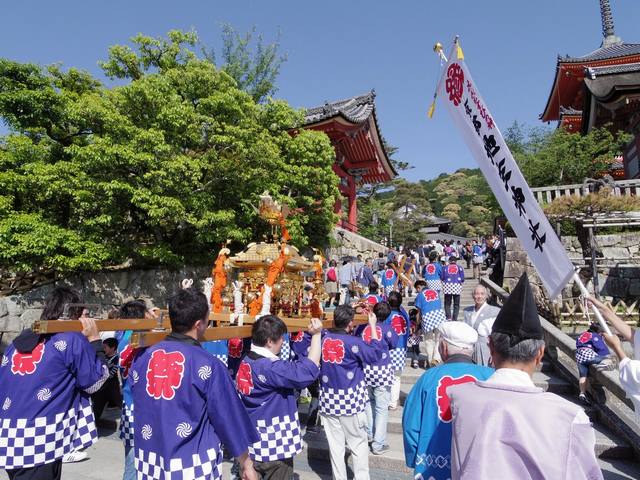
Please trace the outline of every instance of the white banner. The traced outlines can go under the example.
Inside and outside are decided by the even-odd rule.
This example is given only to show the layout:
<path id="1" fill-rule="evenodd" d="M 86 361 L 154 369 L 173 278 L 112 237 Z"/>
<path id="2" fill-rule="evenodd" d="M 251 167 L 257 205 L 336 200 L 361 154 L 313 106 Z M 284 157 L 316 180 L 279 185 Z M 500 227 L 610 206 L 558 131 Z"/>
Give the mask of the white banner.
<path id="1" fill-rule="evenodd" d="M 535 266 L 551 298 L 557 297 L 574 273 L 574 268 L 567 255 L 565 250 L 527 184 L 477 88 L 464 62 L 460 49 L 454 49 L 454 53 L 447 64 L 440 84 L 443 91 L 444 101 L 455 123 L 479 165 L 481 170 L 512 227 Z"/>

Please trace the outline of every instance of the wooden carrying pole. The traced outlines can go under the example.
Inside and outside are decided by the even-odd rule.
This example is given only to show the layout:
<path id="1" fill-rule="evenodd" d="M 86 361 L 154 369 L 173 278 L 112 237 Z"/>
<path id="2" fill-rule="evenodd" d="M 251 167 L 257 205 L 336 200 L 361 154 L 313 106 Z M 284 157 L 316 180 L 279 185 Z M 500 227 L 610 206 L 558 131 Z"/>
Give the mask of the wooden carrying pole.
<path id="1" fill-rule="evenodd" d="M 605 321 L 602 315 L 595 305 L 592 305 L 592 309 L 600 325 L 606 334 L 612 335 L 611 331 Z M 577 271 L 574 274 L 574 280 L 576 284 L 579 288 L 581 292 L 585 299 L 589 296 L 589 292 L 583 283 Z M 597 277 L 597 272 L 595 274 Z"/>
<path id="2" fill-rule="evenodd" d="M 162 314 L 158 320 L 150 319 L 114 319 L 96 320 L 99 331 L 133 330 L 130 344 L 135 347 L 146 347 L 162 341 L 171 331 L 169 317 Z M 227 340 L 233 338 L 246 338 L 251 336 L 251 331 L 255 318 L 245 315 L 245 321 L 249 325 L 239 326 L 218 326 L 206 328 L 203 341 Z M 36 321 L 32 328 L 35 333 L 48 334 L 67 332 L 81 332 L 83 328 L 81 322 L 77 320 L 55 320 L 51 321 Z M 306 318 L 285 318 L 283 320 L 287 326 L 289 332 L 303 331 L 307 329 L 310 319 Z M 323 328 L 330 328 L 334 326 L 332 313 L 325 313 L 323 321 Z M 356 325 L 367 323 L 368 319 L 367 315 L 358 314 L 353 318 Z M 229 314 L 214 314 L 223 318 L 228 321 Z M 211 320 L 216 321 L 216 317 Z"/>

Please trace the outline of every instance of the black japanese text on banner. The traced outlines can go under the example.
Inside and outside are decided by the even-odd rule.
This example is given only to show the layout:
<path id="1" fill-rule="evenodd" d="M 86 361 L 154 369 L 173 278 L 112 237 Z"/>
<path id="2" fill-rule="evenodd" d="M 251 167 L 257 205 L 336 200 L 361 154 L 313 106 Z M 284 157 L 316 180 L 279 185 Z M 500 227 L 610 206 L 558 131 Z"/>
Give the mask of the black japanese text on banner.
<path id="1" fill-rule="evenodd" d="M 442 97 L 465 141 L 471 151 L 508 220 L 526 250 L 551 297 L 556 298 L 574 274 L 574 268 L 569 259 L 562 244 L 556 235 L 528 186 L 477 88 L 472 79 L 461 55 L 452 55 L 443 73 L 444 77 L 441 87 L 444 91 Z"/>

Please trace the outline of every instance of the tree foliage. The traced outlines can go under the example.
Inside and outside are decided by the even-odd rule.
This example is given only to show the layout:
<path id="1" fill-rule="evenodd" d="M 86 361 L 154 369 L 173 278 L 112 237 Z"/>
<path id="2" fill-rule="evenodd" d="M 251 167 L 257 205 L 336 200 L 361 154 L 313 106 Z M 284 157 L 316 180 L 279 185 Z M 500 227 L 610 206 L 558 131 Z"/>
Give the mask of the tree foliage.
<path id="1" fill-rule="evenodd" d="M 586 135 L 571 133 L 561 128 L 551 130 L 544 128 L 526 129 L 515 122 L 506 132 L 505 139 L 523 174 L 531 187 L 581 183 L 587 178 L 596 178 L 606 173 L 611 162 L 616 155 L 620 155 L 625 145 L 630 139 L 630 135 L 620 132 L 614 134 L 606 127 L 594 129 Z"/>
<path id="2" fill-rule="evenodd" d="M 0 115 L 11 131 L 0 139 L 0 268 L 9 271 L 53 270 L 64 272 L 95 269 L 128 261 L 138 265 L 172 265 L 208 261 L 222 241 L 247 242 L 268 231 L 251 206 L 265 189 L 300 212 L 290 219 L 293 242 L 299 246 L 324 244 L 336 220 L 333 210 L 338 180 L 331 168 L 335 153 L 325 134 L 306 130 L 293 137 L 288 130 L 301 124 L 302 114 L 281 101 L 258 103 L 230 75 L 196 52 L 197 36 L 192 32 L 171 31 L 166 39 L 137 35 L 130 46 L 113 46 L 102 66 L 107 76 L 124 80 L 125 84 L 108 89 L 87 72 L 24 64 L 0 58 Z"/>

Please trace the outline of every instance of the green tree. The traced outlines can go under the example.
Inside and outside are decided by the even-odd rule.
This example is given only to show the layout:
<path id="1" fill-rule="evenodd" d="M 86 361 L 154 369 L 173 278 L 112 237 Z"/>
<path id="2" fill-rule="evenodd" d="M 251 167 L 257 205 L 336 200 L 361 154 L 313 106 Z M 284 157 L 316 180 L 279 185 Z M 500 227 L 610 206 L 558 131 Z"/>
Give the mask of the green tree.
<path id="1" fill-rule="evenodd" d="M 561 128 L 553 130 L 542 128 L 526 129 L 516 123 L 506 131 L 505 139 L 521 170 L 531 187 L 581 183 L 587 178 L 599 177 L 606 173 L 613 158 L 621 153 L 631 136 L 622 132 L 613 133 L 606 127 L 594 129 L 586 135 L 570 133 Z"/>
<path id="2" fill-rule="evenodd" d="M 172 265 L 209 262 L 214 251 L 228 238 L 240 245 L 268 232 L 268 226 L 257 220 L 252 204 L 264 189 L 299 212 L 290 219 L 293 241 L 297 246 L 324 244 L 336 220 L 333 210 L 339 180 L 332 170 L 334 151 L 325 134 L 306 130 L 293 138 L 288 130 L 301 124 L 303 114 L 279 100 L 257 104 L 251 95 L 239 88 L 235 80 L 196 52 L 197 36 L 192 32 L 171 31 L 166 38 L 134 37 L 131 46 L 113 46 L 102 66 L 108 76 L 124 80 L 124 84 L 109 89 L 86 72 L 0 60 L 0 116 L 10 128 L 10 133 L 0 139 L 0 269 L 8 272 L 92 270 L 124 262 L 140 265 Z"/>

